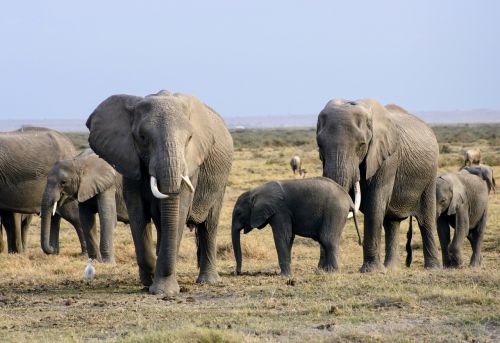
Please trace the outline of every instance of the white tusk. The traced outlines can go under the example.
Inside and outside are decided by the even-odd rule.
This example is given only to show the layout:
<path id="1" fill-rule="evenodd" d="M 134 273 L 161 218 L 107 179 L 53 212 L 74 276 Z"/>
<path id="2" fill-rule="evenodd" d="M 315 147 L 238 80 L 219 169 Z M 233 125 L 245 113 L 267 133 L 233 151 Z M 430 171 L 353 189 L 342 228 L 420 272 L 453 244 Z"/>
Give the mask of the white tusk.
<path id="1" fill-rule="evenodd" d="M 354 186 L 355 197 L 354 204 L 354 211 L 356 214 L 359 210 L 361 201 L 361 194 L 359 181 L 357 181 Z M 353 217 L 353 212 L 349 212 L 347 217 L 348 219 Z"/>
<path id="2" fill-rule="evenodd" d="M 53 206 L 52 215 L 54 216 L 56 213 L 57 205 L 57 201 L 56 201 Z"/>
<path id="3" fill-rule="evenodd" d="M 354 186 L 355 198 L 354 205 L 356 214 L 359 210 L 361 201 L 361 193 L 359 181 L 357 181 Z"/>
<path id="4" fill-rule="evenodd" d="M 188 176 L 181 176 L 182 180 L 187 184 L 191 191 L 192 192 L 194 192 L 194 188 Z"/>
<path id="5" fill-rule="evenodd" d="M 153 176 L 151 176 L 150 182 L 151 190 L 155 198 L 162 199 L 168 198 L 168 195 L 161 193 L 158 188 L 157 183 L 157 179 Z"/>

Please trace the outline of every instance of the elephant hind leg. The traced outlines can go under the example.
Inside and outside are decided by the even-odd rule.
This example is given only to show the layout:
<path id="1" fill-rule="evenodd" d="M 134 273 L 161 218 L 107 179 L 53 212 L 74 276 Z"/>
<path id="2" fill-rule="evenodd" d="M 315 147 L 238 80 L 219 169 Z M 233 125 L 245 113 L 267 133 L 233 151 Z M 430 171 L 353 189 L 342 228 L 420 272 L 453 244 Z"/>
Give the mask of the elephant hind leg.
<path id="1" fill-rule="evenodd" d="M 423 244 L 424 262 L 424 268 L 431 269 L 440 268 L 441 266 L 438 255 L 438 248 L 434 237 L 434 233 L 436 230 L 436 201 L 435 180 L 434 178 L 427 187 L 422 195 L 421 200 L 420 212 L 416 217 L 420 230 Z"/>
<path id="2" fill-rule="evenodd" d="M 23 249 L 24 253 L 27 249 L 27 243 L 28 245 L 27 238 L 28 234 L 30 225 L 33 217 L 33 215 L 29 214 L 31 215 L 25 215 L 25 217 L 23 220 L 22 218 L 21 227 L 22 241 Z"/>
<path id="3" fill-rule="evenodd" d="M 385 267 L 391 269 L 395 269 L 399 268 L 400 263 L 399 258 L 399 242 L 400 220 L 394 220 L 384 219 L 383 225 L 385 232 L 385 252 L 386 252 L 384 264 Z"/>
<path id="4" fill-rule="evenodd" d="M 23 251 L 21 225 L 21 214 L 10 212 L 6 212 L 2 215 L 2 219 L 7 235 L 7 239 L 8 253 L 20 253 Z"/>
<path id="5" fill-rule="evenodd" d="M 487 215 L 486 210 L 479 222 L 474 229 L 469 231 L 468 239 L 469 239 L 473 253 L 472 254 L 470 262 L 470 267 L 480 267 L 482 262 L 481 247 L 486 227 Z"/>
<path id="6" fill-rule="evenodd" d="M 216 268 L 216 259 L 217 247 L 216 239 L 219 217 L 222 205 L 222 197 L 210 211 L 205 222 L 198 224 L 196 229 L 197 239 L 197 257 L 200 270 L 199 275 L 197 279 L 197 283 L 215 283 L 221 280 Z"/>

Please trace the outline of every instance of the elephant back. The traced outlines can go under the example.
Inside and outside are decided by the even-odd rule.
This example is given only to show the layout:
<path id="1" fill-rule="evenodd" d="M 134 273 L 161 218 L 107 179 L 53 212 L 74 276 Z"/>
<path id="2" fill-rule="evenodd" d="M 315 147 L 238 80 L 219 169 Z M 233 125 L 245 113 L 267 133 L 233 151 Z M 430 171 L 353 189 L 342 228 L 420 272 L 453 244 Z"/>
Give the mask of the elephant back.
<path id="1" fill-rule="evenodd" d="M 71 141 L 68 137 L 57 131 L 45 128 L 32 127 L 28 128 L 23 128 L 15 131 L 0 133 L 0 184 L 14 184 L 30 180 L 45 179 L 50 169 L 58 160 L 71 158 L 77 153 Z"/>

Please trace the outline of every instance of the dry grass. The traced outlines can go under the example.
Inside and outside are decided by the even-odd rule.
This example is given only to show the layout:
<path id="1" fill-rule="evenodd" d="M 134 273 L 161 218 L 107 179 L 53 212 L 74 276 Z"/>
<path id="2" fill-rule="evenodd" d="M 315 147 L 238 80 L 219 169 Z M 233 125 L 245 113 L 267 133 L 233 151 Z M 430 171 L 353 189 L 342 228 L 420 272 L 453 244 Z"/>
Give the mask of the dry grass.
<path id="1" fill-rule="evenodd" d="M 408 223 L 403 223 L 400 241 L 401 269 L 387 273 L 359 274 L 363 252 L 358 245 L 353 223 L 349 222 L 344 231 L 340 256 L 342 269 L 339 273 L 327 274 L 316 271 L 319 254 L 319 246 L 310 240 L 298 238 L 294 244 L 292 266 L 295 275 L 293 283 L 274 274 L 279 270 L 271 231 L 267 228 L 242 236 L 244 259 L 242 276 L 233 276 L 234 265 L 230 240 L 230 221 L 232 206 L 241 192 L 269 180 L 290 178 L 289 158 L 296 153 L 302 157 L 309 176 L 321 175 L 321 167 L 313 143 L 300 146 L 264 147 L 237 150 L 221 219 L 218 240 L 219 270 L 223 281 L 217 285 L 198 285 L 194 283 L 197 273 L 193 233 L 187 231 L 183 240 L 178 265 L 178 278 L 183 292 L 177 297 L 154 297 L 141 292 L 130 231 L 127 226 L 120 224 L 116 231 L 115 245 L 116 265 L 97 265 L 97 279 L 90 285 L 81 280 L 87 259 L 78 255 L 79 248 L 74 231 L 64 222 L 62 232 L 61 255 L 45 256 L 39 247 L 39 219 L 34 220 L 31 227 L 29 253 L 22 255 L 0 255 L 0 336 L 2 341 L 92 341 L 101 340 L 135 342 L 194 341 L 199 342 L 254 341 L 350 341 L 362 342 L 381 341 L 500 341 L 500 274 L 498 270 L 500 259 L 500 196 L 491 195 L 489 220 L 484 245 L 484 266 L 476 270 L 469 269 L 424 271 L 420 237 L 416 234 L 414 264 L 410 270 L 403 267 L 405 234 Z M 452 152 L 442 155 L 441 171 L 458 169 L 458 162 L 450 164 L 463 146 L 453 143 Z M 489 154 L 498 147 L 485 145 L 481 148 Z M 470 246 L 464 245 L 465 260 L 471 256 Z M 500 176 L 500 167 L 494 167 L 495 175 Z"/>

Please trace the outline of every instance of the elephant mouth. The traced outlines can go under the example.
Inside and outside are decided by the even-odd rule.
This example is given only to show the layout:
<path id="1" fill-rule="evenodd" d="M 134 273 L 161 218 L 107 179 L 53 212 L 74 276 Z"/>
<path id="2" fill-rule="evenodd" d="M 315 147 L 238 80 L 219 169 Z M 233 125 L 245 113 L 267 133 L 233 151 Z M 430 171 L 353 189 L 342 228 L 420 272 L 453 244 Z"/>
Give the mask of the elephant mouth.
<path id="1" fill-rule="evenodd" d="M 158 199 L 165 199 L 173 195 L 174 194 L 165 194 L 160 191 L 158 187 L 158 182 L 156 178 L 157 177 L 151 176 L 150 179 L 150 185 L 153 196 Z M 184 182 L 190 191 L 190 192 L 194 192 L 194 187 L 191 182 L 189 176 L 185 175 L 182 175 L 181 178 L 182 182 Z"/>

